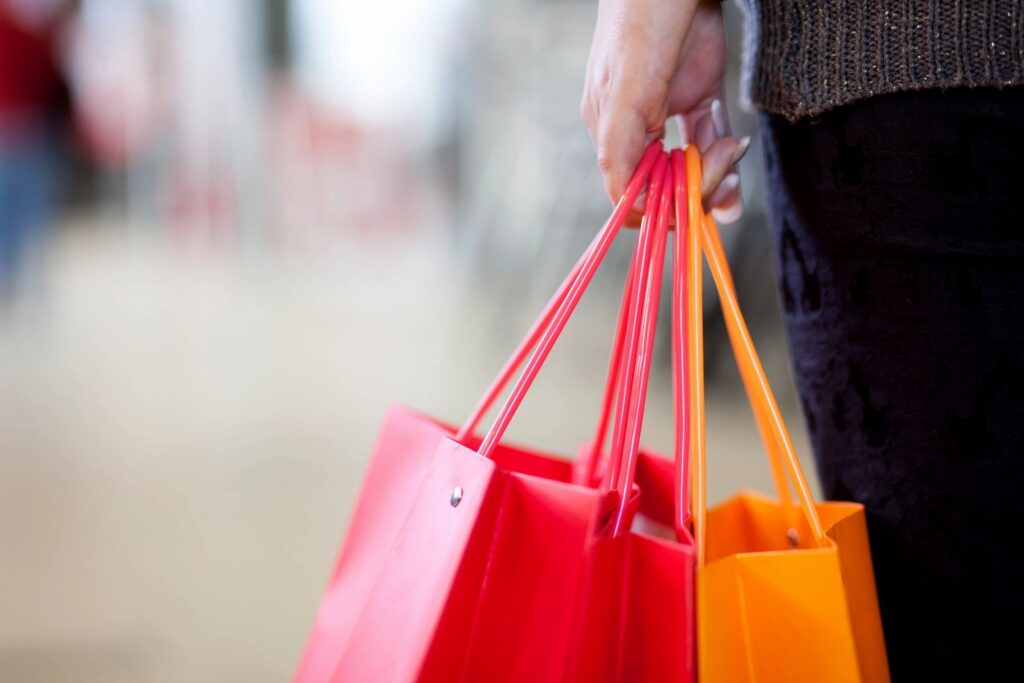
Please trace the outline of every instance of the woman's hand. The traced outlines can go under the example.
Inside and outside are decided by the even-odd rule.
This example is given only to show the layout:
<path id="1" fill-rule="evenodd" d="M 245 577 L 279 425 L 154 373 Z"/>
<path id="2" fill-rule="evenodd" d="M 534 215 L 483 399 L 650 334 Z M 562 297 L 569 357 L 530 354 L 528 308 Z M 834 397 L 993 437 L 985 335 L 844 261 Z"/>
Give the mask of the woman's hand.
<path id="1" fill-rule="evenodd" d="M 696 144 L 703 157 L 703 200 L 721 223 L 733 222 L 742 215 L 742 201 L 736 164 L 749 148 L 750 138 L 737 139 L 732 136 L 722 101 L 726 50 L 724 23 L 719 0 L 600 0 L 597 23 L 588 63 L 581 112 L 597 150 L 598 162 L 608 194 L 614 203 L 620 197 L 647 144 L 663 135 L 667 118 L 678 114 L 683 140 Z M 631 217 L 633 224 L 640 217 L 636 209 Z"/>

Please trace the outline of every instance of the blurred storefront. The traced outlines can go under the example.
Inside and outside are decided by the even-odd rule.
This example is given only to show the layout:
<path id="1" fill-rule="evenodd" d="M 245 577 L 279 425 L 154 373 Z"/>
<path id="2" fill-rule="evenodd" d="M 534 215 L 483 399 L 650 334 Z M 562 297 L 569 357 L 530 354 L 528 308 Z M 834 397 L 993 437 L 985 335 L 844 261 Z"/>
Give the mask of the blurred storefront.
<path id="1" fill-rule="evenodd" d="M 0 194 L 12 176 L 44 198 L 34 205 L 38 238 L 19 275 L 24 281 L 0 307 L 0 602 L 0 680 L 24 683 L 279 681 L 289 677 L 346 521 L 383 410 L 398 401 L 455 421 L 463 417 L 609 211 L 577 107 L 596 4 L 580 0 L 399 0 L 385 4 L 343 0 L 0 0 L 0 29 L 53 31 L 41 44 L 52 63 L 54 121 L 28 153 L 0 144 Z M 594 425 L 628 245 L 623 244 L 584 301 L 512 430 L 513 438 L 572 454 Z M 707 351 L 711 371 L 727 382 L 709 387 L 713 494 L 769 481 L 735 375 L 711 328 Z M 764 240 L 757 162 L 743 167 L 749 210 L 742 224 L 727 231 L 739 286 L 771 374 L 788 387 Z M 644 439 L 665 450 L 673 435 L 666 339 L 661 339 Z M 782 402 L 795 427 L 800 410 L 789 393 Z M 0 221 L 11 226 L 16 207 L 0 201 Z"/>

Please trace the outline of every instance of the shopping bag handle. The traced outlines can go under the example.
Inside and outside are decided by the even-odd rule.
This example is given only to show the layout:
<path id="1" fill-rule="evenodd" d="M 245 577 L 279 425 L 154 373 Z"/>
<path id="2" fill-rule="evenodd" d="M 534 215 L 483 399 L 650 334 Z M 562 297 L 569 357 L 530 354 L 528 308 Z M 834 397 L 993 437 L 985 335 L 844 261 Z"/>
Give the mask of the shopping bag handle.
<path id="1" fill-rule="evenodd" d="M 700 159 L 696 149 L 682 150 L 673 150 L 672 160 L 675 167 L 686 167 L 689 173 L 691 165 L 695 185 L 688 180 L 686 186 L 676 183 L 677 221 L 683 212 L 680 207 L 685 206 L 686 220 L 693 226 L 698 226 L 690 233 L 687 245 L 687 257 L 690 261 L 689 273 L 690 289 L 694 294 L 691 301 L 685 302 L 689 309 L 677 308 L 680 319 L 687 318 L 686 309 L 697 319 L 686 327 L 692 330 L 695 325 L 700 332 L 697 340 L 689 346 L 695 350 L 693 367 L 697 368 L 695 386 L 703 392 L 703 295 L 702 291 L 703 279 L 701 237 L 701 226 L 704 219 L 703 206 L 698 192 L 702 170 Z M 767 417 L 758 403 L 752 403 L 752 408 L 761 439 L 766 449 L 777 494 L 783 505 L 793 506 L 792 500 L 784 466 L 775 441 L 770 436 Z M 726 269 L 723 275 L 731 291 L 735 291 L 726 261 Z M 703 399 L 701 398 L 699 423 L 703 425 L 705 420 Z M 703 426 L 697 436 L 702 447 L 705 443 Z"/>
<path id="2" fill-rule="evenodd" d="M 478 454 L 489 458 L 504 434 L 527 392 L 565 326 L 619 231 L 652 166 L 656 172 L 667 167 L 667 159 L 659 144 L 649 147 L 609 220 L 602 229 L 587 253 L 577 276 L 572 282 L 551 318 L 549 325 L 543 329 L 538 342 L 494 422 L 478 448 Z M 652 201 L 649 193 L 647 202 Z"/>
<path id="3" fill-rule="evenodd" d="M 694 422 L 690 442 L 693 454 L 694 488 L 693 492 L 694 524 L 698 567 L 704 564 L 706 545 L 706 445 L 704 441 L 703 409 L 701 301 L 699 295 L 700 252 L 706 257 L 718 292 L 731 344 L 744 385 L 765 443 L 767 453 L 774 470 L 782 470 L 794 488 L 802 510 L 819 548 L 828 545 L 812 494 L 739 306 L 725 253 L 713 218 L 699 207 L 700 187 L 700 158 L 692 144 L 685 149 L 687 206 L 691 228 L 688 243 L 688 264 L 693 267 L 688 279 L 690 288 L 687 314 L 691 349 L 687 355 L 688 364 L 691 413 Z M 677 179 L 677 216 L 680 190 Z"/>
<path id="4" fill-rule="evenodd" d="M 652 174 L 648 192 L 650 197 L 657 197 L 658 201 L 646 203 L 641 232 L 647 226 L 653 226 L 654 248 L 646 268 L 642 258 L 650 251 L 645 241 L 640 242 L 631 261 L 623 292 L 618 323 L 610 357 L 600 416 L 588 455 L 585 460 L 584 481 L 595 485 L 598 463 L 604 461 L 602 489 L 617 491 L 620 495 L 612 529 L 615 534 L 622 531 L 629 500 L 628 495 L 634 481 L 650 366 L 657 321 L 669 220 L 671 216 L 673 183 L 670 168 L 665 168 L 665 178 L 657 178 Z M 601 458 L 614 406 L 615 414 L 611 448 L 606 458 Z"/>
<path id="5" fill-rule="evenodd" d="M 455 440 L 463 444 L 469 442 L 483 418 L 494 404 L 552 322 L 574 284 L 579 278 L 588 259 L 602 241 L 609 228 L 618 231 L 647 181 L 651 171 L 663 147 L 659 140 L 649 145 L 608 221 L 596 236 L 548 302 L 523 339 L 511 355 L 455 435 Z"/>
<path id="6" fill-rule="evenodd" d="M 689 536 L 691 516 L 690 491 L 690 443 L 695 424 L 703 430 L 703 416 L 696 422 L 690 399 L 688 354 L 700 352 L 702 365 L 702 348 L 688 342 L 691 323 L 686 313 L 691 295 L 696 294 L 697 310 L 702 310 L 699 251 L 695 268 L 689 261 L 692 231 L 689 211 L 680 211 L 679 207 L 688 205 L 686 192 L 688 172 L 681 150 L 673 149 L 670 158 L 674 183 L 673 192 L 676 235 L 674 244 L 671 316 L 672 326 L 672 367 L 673 403 L 675 422 L 675 444 L 674 448 L 675 488 L 674 524 L 677 536 L 681 540 Z M 696 379 L 703 382 L 702 375 Z"/>
<path id="7" fill-rule="evenodd" d="M 612 443 L 605 474 L 604 489 L 629 493 L 621 480 L 621 465 L 628 438 L 637 415 L 632 409 L 636 394 L 634 390 L 638 378 L 640 355 L 644 339 L 642 327 L 646 318 L 645 312 L 651 292 L 651 272 L 654 262 L 654 250 L 661 211 L 661 201 L 667 178 L 668 164 L 666 155 L 664 164 L 656 164 L 648 185 L 648 200 L 645 204 L 638 241 L 624 292 L 623 308 L 613 345 L 618 352 L 618 366 L 615 373 L 609 375 L 606 393 L 600 422 L 606 422 L 610 393 L 614 393 L 616 408 L 613 427 Z M 598 444 L 598 456 L 603 449 L 603 443 Z M 598 441 L 603 442 L 605 429 Z M 587 467 L 593 463 L 592 457 Z M 622 363 L 624 357 L 628 362 Z"/>
<path id="8" fill-rule="evenodd" d="M 602 457 L 608 430 L 616 400 L 620 377 L 625 370 L 622 362 L 625 345 L 625 337 L 628 325 L 633 291 L 638 267 L 636 262 L 640 252 L 636 249 L 631 260 L 624 286 L 619 311 L 619 317 L 609 359 L 605 386 L 601 406 L 601 411 L 589 449 L 584 457 L 582 481 L 592 485 L 597 485 L 598 465 L 605 461 L 604 477 L 611 471 L 610 465 Z"/>
<path id="9" fill-rule="evenodd" d="M 630 495 L 635 478 L 652 356 L 655 339 L 669 221 L 672 205 L 673 176 L 666 154 L 662 178 L 653 177 L 649 187 L 649 206 L 653 215 L 645 218 L 653 228 L 651 237 L 654 246 L 639 250 L 643 259 L 639 261 L 631 304 L 629 333 L 638 337 L 639 346 L 633 351 L 631 340 L 627 338 L 624 353 L 628 361 L 619 382 L 618 410 L 609 465 L 608 489 L 619 493 L 619 501 L 610 533 L 617 535 L 626 530 Z"/>
<path id="10" fill-rule="evenodd" d="M 622 378 L 630 374 L 623 364 L 626 348 L 626 336 L 632 325 L 630 316 L 635 285 L 640 267 L 637 263 L 641 253 L 638 248 L 633 255 L 623 291 L 623 299 L 618 310 L 618 323 L 615 327 L 615 336 L 608 359 L 608 370 L 604 385 L 604 394 L 601 400 L 601 412 L 594 435 L 590 442 L 590 450 L 585 459 L 583 480 L 591 484 L 597 484 L 597 474 L 603 474 L 606 486 L 611 483 L 610 475 L 617 476 L 617 471 L 610 463 L 610 459 L 615 450 L 613 446 L 607 458 L 603 458 L 604 443 L 608 435 L 608 425 L 611 419 L 613 409 L 623 402 L 619 394 L 623 385 Z M 655 216 L 650 212 L 645 212 L 642 220 L 651 220 Z M 598 471 L 598 466 L 604 462 L 604 471 Z"/>
<path id="11" fill-rule="evenodd" d="M 686 296 L 688 291 L 687 274 L 694 270 L 687 267 L 688 213 L 678 211 L 675 216 L 676 235 L 674 244 L 672 282 L 672 340 L 673 403 L 675 428 L 674 451 L 674 469 L 675 499 L 673 523 L 678 541 L 690 541 L 689 456 L 690 412 L 685 378 L 684 341 L 687 337 Z M 630 272 L 623 294 L 618 328 L 609 363 L 608 377 L 605 388 L 601 415 L 586 463 L 585 481 L 593 482 L 602 454 L 607 433 L 607 426 L 623 371 L 624 335 L 628 327 L 627 317 L 630 309 L 630 296 L 632 291 L 634 263 L 631 261 Z M 686 206 L 686 185 L 670 178 L 664 189 L 666 205 L 662 209 L 671 219 L 674 207 L 673 197 L 678 187 L 683 189 L 677 200 L 680 206 Z M 670 168 L 673 178 L 686 178 L 686 169 L 680 151 L 675 150 Z M 606 462 L 608 472 L 616 473 L 620 471 Z M 613 446 L 608 461 L 616 450 Z"/>
<path id="12" fill-rule="evenodd" d="M 613 393 L 618 392 L 612 449 L 609 454 L 607 477 L 602 489 L 617 493 L 618 504 L 610 528 L 614 533 L 621 533 L 626 525 L 630 494 L 635 478 L 653 347 L 655 338 L 669 220 L 671 215 L 673 185 L 667 155 L 663 151 L 651 171 L 648 184 L 648 195 L 637 243 L 626 280 L 613 351 L 613 360 L 599 429 L 598 448 L 606 430 Z M 531 382 L 525 370 L 521 382 Z M 551 344 L 558 335 L 556 330 L 550 340 Z M 579 272 L 576 276 L 577 283 L 584 275 Z"/>
<path id="13" fill-rule="evenodd" d="M 604 460 L 605 466 L 603 474 L 607 480 L 609 474 L 617 471 L 602 456 L 613 409 L 616 405 L 622 378 L 626 371 L 623 363 L 626 339 L 625 334 L 630 327 L 629 316 L 633 309 L 631 305 L 637 269 L 637 260 L 641 251 L 636 250 L 630 264 L 623 291 L 615 337 L 610 354 L 600 416 L 585 461 L 583 481 L 596 484 L 599 464 Z M 670 191 L 672 186 L 671 179 L 662 186 Z M 645 213 L 644 219 L 649 216 Z"/>

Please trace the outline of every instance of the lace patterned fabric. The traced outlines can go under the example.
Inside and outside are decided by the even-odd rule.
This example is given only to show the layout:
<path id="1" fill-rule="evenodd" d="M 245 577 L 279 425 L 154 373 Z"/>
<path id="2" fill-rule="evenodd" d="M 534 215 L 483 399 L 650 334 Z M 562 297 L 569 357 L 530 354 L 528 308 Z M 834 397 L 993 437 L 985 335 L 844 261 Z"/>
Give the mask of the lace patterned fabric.
<path id="1" fill-rule="evenodd" d="M 793 366 L 826 496 L 865 504 L 884 625 L 894 681 L 1024 680 L 1024 658 L 1016 648 L 1024 631 L 1024 165 L 1024 88 L 908 92 L 871 98 L 793 123 L 780 115 L 762 114 L 777 276 Z"/>

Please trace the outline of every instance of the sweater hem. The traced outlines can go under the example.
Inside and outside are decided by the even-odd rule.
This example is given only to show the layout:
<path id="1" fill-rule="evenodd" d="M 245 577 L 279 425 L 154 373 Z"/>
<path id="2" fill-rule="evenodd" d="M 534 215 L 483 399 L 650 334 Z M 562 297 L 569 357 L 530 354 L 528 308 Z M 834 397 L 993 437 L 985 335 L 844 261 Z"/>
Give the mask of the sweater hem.
<path id="1" fill-rule="evenodd" d="M 939 3 L 910 0 L 745 0 L 751 61 L 747 66 L 747 90 L 752 106 L 793 120 L 819 114 L 840 106 L 882 94 L 937 89 L 992 87 L 999 88 L 1024 84 L 1024 3 L 1019 0 L 954 0 Z"/>

